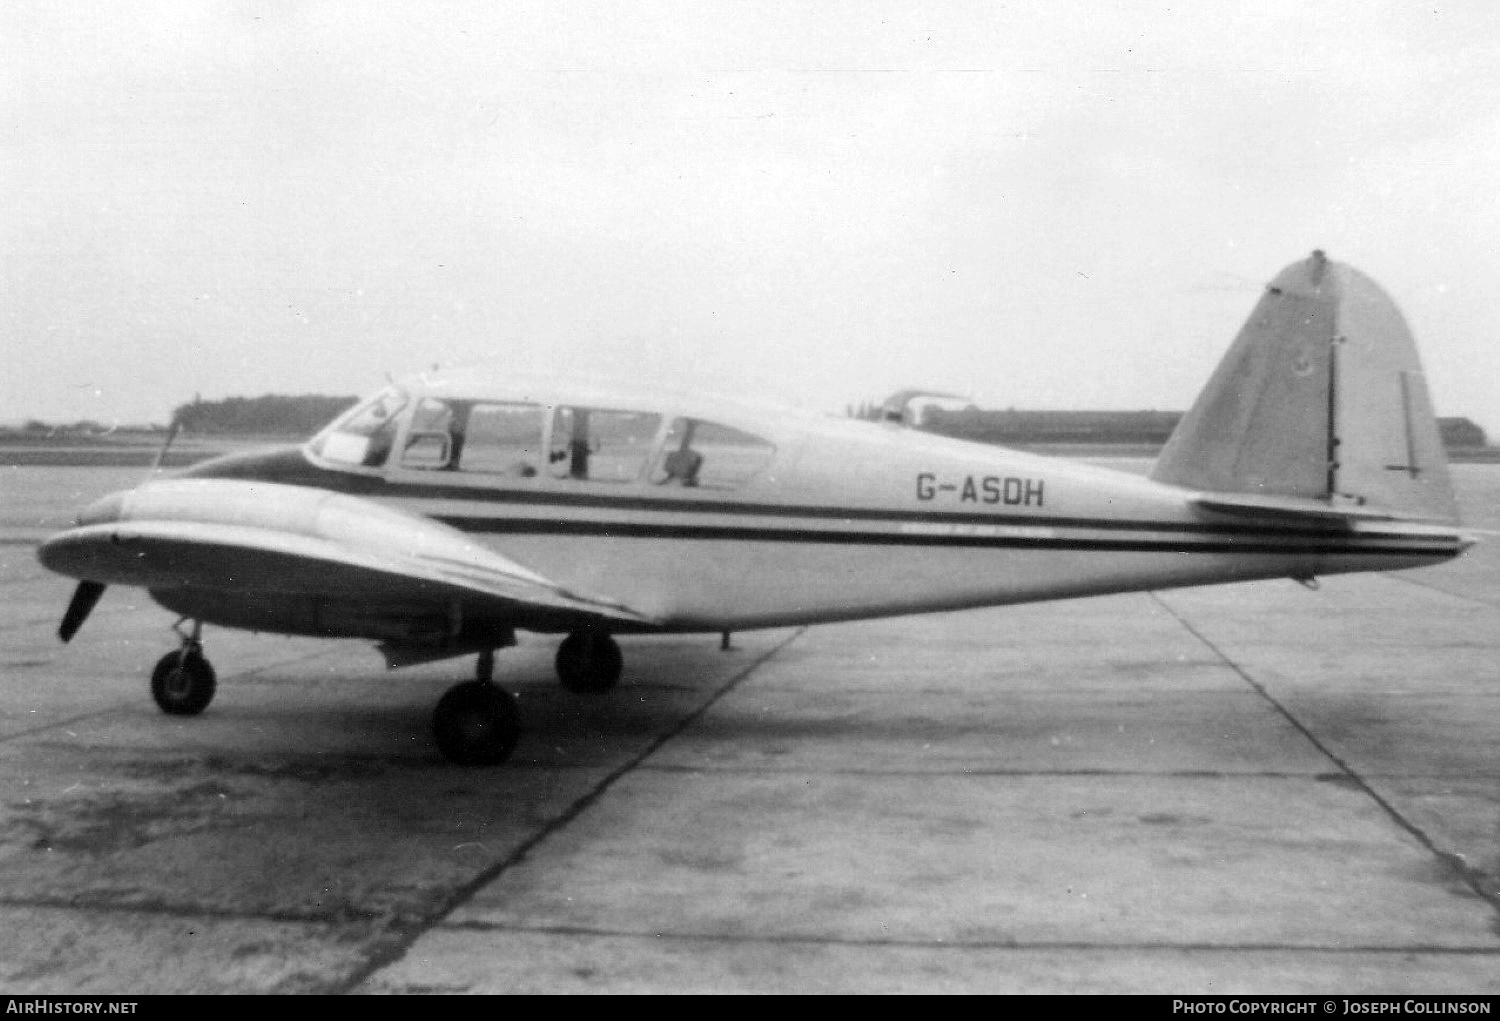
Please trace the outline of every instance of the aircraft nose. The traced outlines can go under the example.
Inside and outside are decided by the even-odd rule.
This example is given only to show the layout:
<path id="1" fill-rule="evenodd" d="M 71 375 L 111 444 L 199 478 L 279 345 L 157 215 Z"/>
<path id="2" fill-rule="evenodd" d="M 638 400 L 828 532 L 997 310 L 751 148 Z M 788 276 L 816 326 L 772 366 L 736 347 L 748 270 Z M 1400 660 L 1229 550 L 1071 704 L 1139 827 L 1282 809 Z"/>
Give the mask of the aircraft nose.
<path id="1" fill-rule="evenodd" d="M 79 512 L 76 522 L 80 526 L 120 521 L 126 497 L 125 492 L 117 492 L 108 495 L 92 503 Z"/>

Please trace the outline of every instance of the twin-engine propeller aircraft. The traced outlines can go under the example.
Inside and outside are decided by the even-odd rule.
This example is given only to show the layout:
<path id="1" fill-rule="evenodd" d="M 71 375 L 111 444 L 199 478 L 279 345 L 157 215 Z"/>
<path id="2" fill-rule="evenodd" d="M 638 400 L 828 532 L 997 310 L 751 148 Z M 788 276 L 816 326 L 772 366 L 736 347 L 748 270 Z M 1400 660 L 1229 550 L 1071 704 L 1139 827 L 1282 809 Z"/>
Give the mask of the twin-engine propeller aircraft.
<path id="1" fill-rule="evenodd" d="M 180 646 L 156 665 L 151 692 L 165 713 L 199 714 L 215 694 L 215 675 L 202 651 L 201 625 L 378 641 L 390 667 L 477 653 L 476 678 L 448 691 L 433 714 L 437 746 L 455 763 L 492 765 L 508 758 L 521 730 L 515 699 L 492 682 L 494 651 L 513 644 L 516 629 L 563 634 L 555 665 L 564 688 L 581 693 L 610 690 L 623 671 L 617 633 L 723 632 L 1252 579 L 1398 569 L 1444 562 L 1467 548 L 1415 346 L 1396 306 L 1369 278 L 1316 252 L 1275 277 L 1204 391 L 1173 434 L 1148 478 L 874 423 L 793 413 L 733 402 L 469 373 L 415 378 L 387 388 L 344 414 L 304 446 L 222 457 L 96 502 L 38 551 L 47 568 L 81 580 L 58 633 L 71 640 L 109 583 L 142 586 L 179 620 Z"/>

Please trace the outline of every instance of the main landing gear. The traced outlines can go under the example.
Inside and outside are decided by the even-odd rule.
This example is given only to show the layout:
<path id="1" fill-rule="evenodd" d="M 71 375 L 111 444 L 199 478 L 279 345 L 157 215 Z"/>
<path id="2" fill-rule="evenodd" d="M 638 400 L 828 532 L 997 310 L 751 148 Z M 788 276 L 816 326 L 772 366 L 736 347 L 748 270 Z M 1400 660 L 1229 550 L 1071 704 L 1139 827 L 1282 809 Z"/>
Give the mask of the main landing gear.
<path id="1" fill-rule="evenodd" d="M 559 646 L 555 662 L 555 668 L 562 686 L 571 693 L 594 694 L 608 691 L 616 685 L 623 669 L 623 657 L 617 644 L 608 633 L 601 631 L 580 631 L 569 634 Z"/>
<path id="2" fill-rule="evenodd" d="M 479 652 L 474 679 L 457 685 L 447 692 L 435 707 L 432 724 L 436 742 L 444 756 L 459 765 L 482 766 L 502 764 L 512 753 L 521 733 L 521 717 L 516 697 L 493 683 L 494 650 Z M 161 657 L 150 679 L 152 695 L 162 712 L 187 717 L 205 711 L 216 691 L 216 674 L 202 651 L 201 622 L 194 621 L 189 632 L 183 632 L 181 620 L 174 627 L 182 640 L 179 649 Z M 595 694 L 613 689 L 622 674 L 623 657 L 617 642 L 605 631 L 588 630 L 570 633 L 558 647 L 555 664 L 560 683 L 569 692 Z"/>
<path id="3" fill-rule="evenodd" d="M 201 622 L 195 621 L 189 634 L 182 634 L 179 621 L 175 628 L 181 638 L 181 647 L 176 651 L 167 654 L 157 663 L 152 673 L 151 686 L 152 695 L 160 709 L 167 714 L 188 716 L 200 714 L 211 702 L 216 690 L 216 678 L 214 670 L 203 654 L 201 642 Z"/>
<path id="4" fill-rule="evenodd" d="M 443 755 L 456 764 L 470 766 L 498 765 L 508 758 L 517 743 L 521 728 L 519 707 L 514 696 L 493 683 L 494 650 L 484 650 L 478 656 L 475 679 L 455 686 L 444 695 L 434 710 L 433 729 L 435 739 Z"/>
<path id="5" fill-rule="evenodd" d="M 515 748 L 522 726 L 516 697 L 493 683 L 494 652 L 487 649 L 478 655 L 475 679 L 452 687 L 440 700 L 433 714 L 433 734 L 442 754 L 455 764 L 477 766 L 498 765 L 507 759 Z M 569 634 L 559 647 L 554 665 L 563 688 L 574 693 L 603 693 L 614 687 L 622 673 L 623 657 L 616 641 L 604 631 L 580 631 Z"/>

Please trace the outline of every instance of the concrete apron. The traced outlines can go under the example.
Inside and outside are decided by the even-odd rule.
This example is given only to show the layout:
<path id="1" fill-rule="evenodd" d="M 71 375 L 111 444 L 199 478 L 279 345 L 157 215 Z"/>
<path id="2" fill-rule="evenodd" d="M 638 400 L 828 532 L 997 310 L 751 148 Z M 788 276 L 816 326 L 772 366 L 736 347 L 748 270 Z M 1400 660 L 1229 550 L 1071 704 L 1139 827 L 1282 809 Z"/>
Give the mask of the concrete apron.
<path id="1" fill-rule="evenodd" d="M 427 731 L 430 706 L 469 666 L 447 663 L 387 675 L 366 647 L 213 631 L 208 652 L 220 667 L 221 695 L 202 718 L 163 718 L 144 695 L 151 663 L 171 646 L 164 615 L 134 593 L 111 590 L 76 643 L 62 650 L 53 636 L 67 583 L 8 571 L 0 653 L 0 986 L 11 992 L 416 991 L 804 991 L 1497 992 L 1497 729 L 1494 573 L 1334 578 L 1318 594 L 1278 582 L 736 636 L 726 655 L 713 637 L 629 640 L 623 686 L 600 700 L 563 695 L 551 675 L 552 641 L 532 638 L 502 656 L 500 678 L 519 693 L 530 726 L 512 764 L 493 772 L 456 769 L 438 759 Z"/>
<path id="2" fill-rule="evenodd" d="M 1496 899 L 1500 708 L 1486 665 L 1497 661 L 1492 606 L 1382 576 L 1336 579 L 1314 594 L 1287 581 L 811 629 L 739 683 L 699 719 L 612 785 L 606 795 L 463 904 L 362 987 L 372 991 L 772 991 L 1495 992 L 1500 986 Z"/>

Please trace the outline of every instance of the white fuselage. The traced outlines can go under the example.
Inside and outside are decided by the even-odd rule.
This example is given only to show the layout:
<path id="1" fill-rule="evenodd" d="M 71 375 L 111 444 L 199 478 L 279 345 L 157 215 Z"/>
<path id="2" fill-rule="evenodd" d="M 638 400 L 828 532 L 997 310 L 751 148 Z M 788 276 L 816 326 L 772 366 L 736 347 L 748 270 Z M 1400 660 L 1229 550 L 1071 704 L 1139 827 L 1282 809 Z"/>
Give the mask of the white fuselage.
<path id="1" fill-rule="evenodd" d="M 537 477 L 498 484 L 397 468 L 384 472 L 379 499 L 452 525 L 563 586 L 605 594 L 678 630 L 736 629 L 849 619 L 1228 581 L 1414 566 L 1453 556 L 1456 537 L 1450 528 L 1383 522 L 1321 525 L 1208 513 L 1191 505 L 1188 492 L 1127 473 L 866 423 L 831 423 L 779 455 L 768 471 L 734 492 Z"/>
<path id="2" fill-rule="evenodd" d="M 509 630 L 711 631 L 802 624 L 1241 580 L 1413 567 L 1451 559 L 1467 544 L 1452 526 L 1362 515 L 1312 501 L 1291 504 L 1253 494 L 1205 494 L 1123 472 L 927 434 L 891 425 L 649 396 L 604 395 L 589 409 L 561 394 L 478 390 L 469 382 L 400 397 L 404 411 L 375 414 L 389 394 L 357 408 L 305 446 L 222 458 L 188 469 L 183 478 L 108 497 L 84 512 L 78 528 L 50 539 L 40 553 L 50 568 L 95 584 L 139 584 L 175 613 L 230 627 L 472 648 L 496 641 Z M 438 407 L 463 410 L 466 429 L 434 414 Z"/>

